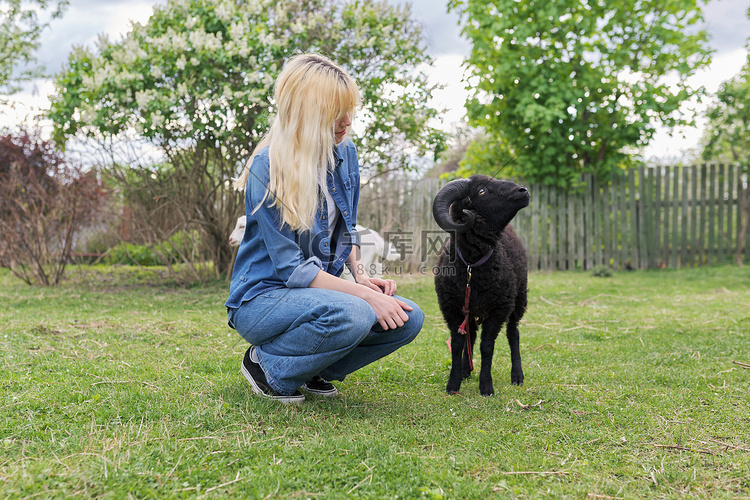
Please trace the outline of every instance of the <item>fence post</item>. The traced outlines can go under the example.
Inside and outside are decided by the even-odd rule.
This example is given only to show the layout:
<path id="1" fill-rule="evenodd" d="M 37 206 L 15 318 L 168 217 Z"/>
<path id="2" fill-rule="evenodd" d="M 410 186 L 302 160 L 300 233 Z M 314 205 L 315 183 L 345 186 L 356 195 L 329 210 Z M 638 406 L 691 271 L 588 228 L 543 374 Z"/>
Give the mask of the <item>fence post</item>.
<path id="1" fill-rule="evenodd" d="M 618 207 L 619 211 L 618 218 L 618 224 L 620 239 L 620 268 L 624 269 L 629 259 L 628 240 L 629 235 L 627 230 L 628 224 L 627 203 L 628 203 L 626 190 L 627 184 L 627 173 L 623 172 L 619 177 L 618 184 Z"/>
<path id="2" fill-rule="evenodd" d="M 536 196 L 532 197 L 531 207 L 529 207 L 531 211 L 530 222 L 530 247 L 527 251 L 529 252 L 530 269 L 536 270 L 540 269 L 539 264 L 539 250 L 540 222 L 539 209 L 543 186 L 540 184 L 536 184 L 537 189 Z"/>
<path id="3" fill-rule="evenodd" d="M 550 270 L 558 270 L 557 255 L 557 234 L 559 229 L 558 220 L 559 211 L 557 205 L 557 196 L 558 190 L 555 188 L 550 188 L 548 192 L 549 193 L 548 204 L 549 222 L 548 226 L 549 238 L 548 252 L 549 258 L 547 262 L 547 268 Z"/>
<path id="4" fill-rule="evenodd" d="M 708 200 L 709 206 L 707 223 L 708 235 L 706 260 L 709 265 L 715 263 L 715 240 L 716 218 L 715 220 L 716 209 L 715 205 L 718 201 L 716 197 L 716 165 L 712 163 L 709 167 L 709 183 Z"/>
<path id="5" fill-rule="evenodd" d="M 701 221 L 700 216 L 700 165 L 695 165 L 692 170 L 690 206 L 691 224 L 690 241 L 689 241 L 691 256 L 689 260 L 691 267 L 697 267 L 701 263 L 700 247 L 698 243 L 700 236 L 700 225 Z"/>
<path id="6" fill-rule="evenodd" d="M 664 209 L 662 205 L 662 175 L 661 168 L 655 166 L 651 171 L 653 192 L 652 211 L 655 212 L 654 217 L 650 217 L 651 221 L 652 241 L 653 248 L 649 251 L 651 252 L 653 265 L 658 268 L 665 265 L 662 253 L 663 244 L 662 241 L 662 231 L 664 224 L 663 218 L 664 214 Z"/>
<path id="7" fill-rule="evenodd" d="M 599 179 L 594 175 L 590 176 L 592 199 L 592 203 L 588 213 L 590 214 L 591 222 L 589 226 L 592 230 L 592 237 L 589 246 L 592 252 L 593 262 L 592 269 L 603 263 L 602 250 L 602 200 Z"/>
<path id="8" fill-rule="evenodd" d="M 662 227 L 659 228 L 662 241 L 662 246 L 660 254 L 662 263 L 664 267 L 668 267 L 670 264 L 670 260 L 669 249 L 671 245 L 670 236 L 670 207 L 670 171 L 669 167 L 664 167 L 660 169 L 660 174 L 663 178 L 663 183 L 661 204 L 663 215 Z"/>
<path id="9" fill-rule="evenodd" d="M 673 180 L 672 181 L 673 188 L 672 193 L 672 234 L 670 250 L 671 250 L 671 267 L 676 268 L 679 266 L 679 255 L 680 241 L 679 239 L 680 235 L 678 222 L 679 220 L 679 178 L 680 171 L 677 166 L 671 168 Z"/>
<path id="10" fill-rule="evenodd" d="M 576 195 L 569 191 L 566 192 L 567 200 L 567 227 L 566 252 L 567 270 L 575 270 L 576 266 L 576 238 L 575 234 L 576 206 Z"/>
<path id="11" fill-rule="evenodd" d="M 729 164 L 727 170 L 727 178 L 728 184 L 727 188 L 728 196 L 727 217 L 726 222 L 727 231 L 728 251 L 730 260 L 734 253 L 734 247 L 733 243 L 736 234 L 733 215 L 735 205 L 737 202 L 738 198 L 735 193 L 735 165 Z"/>
<path id="12" fill-rule="evenodd" d="M 620 175 L 614 174 L 612 177 L 612 181 L 609 186 L 610 190 L 610 203 L 607 213 L 611 223 L 612 230 L 610 231 L 611 247 L 612 267 L 615 269 L 620 269 L 621 265 L 620 256 L 620 248 L 619 237 L 620 233 L 619 228 L 620 222 L 617 217 L 617 209 L 619 202 L 618 195 Z"/>
<path id="13" fill-rule="evenodd" d="M 726 181 L 725 172 L 725 165 L 722 163 L 718 165 L 718 204 L 717 225 L 718 225 L 716 238 L 717 238 L 716 260 L 720 263 L 723 262 L 724 258 L 725 230 L 724 224 L 725 220 L 725 208 L 726 204 L 725 191 L 726 193 L 725 186 Z"/>

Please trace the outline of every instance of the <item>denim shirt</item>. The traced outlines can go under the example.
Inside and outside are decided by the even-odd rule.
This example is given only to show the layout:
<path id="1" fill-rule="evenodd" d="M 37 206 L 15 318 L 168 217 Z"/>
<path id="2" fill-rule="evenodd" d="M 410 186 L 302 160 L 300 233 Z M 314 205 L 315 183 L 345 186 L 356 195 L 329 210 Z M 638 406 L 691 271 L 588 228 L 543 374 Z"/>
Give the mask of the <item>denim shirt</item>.
<path id="1" fill-rule="evenodd" d="M 280 212 L 272 206 L 274 198 L 271 193 L 256 211 L 265 194 L 270 180 L 268 148 L 260 150 L 251 164 L 245 192 L 246 222 L 244 237 L 240 244 L 234 266 L 229 295 L 225 305 L 229 308 L 237 308 L 243 303 L 270 289 L 308 287 L 321 270 L 336 276 L 341 274 L 353 245 L 359 245 L 359 236 L 355 229 L 359 196 L 360 178 L 356 147 L 349 139 L 334 149 L 336 167 L 326 175 L 328 189 L 341 214 L 329 240 L 327 204 L 323 195 L 311 231 L 294 231 L 281 223 Z"/>

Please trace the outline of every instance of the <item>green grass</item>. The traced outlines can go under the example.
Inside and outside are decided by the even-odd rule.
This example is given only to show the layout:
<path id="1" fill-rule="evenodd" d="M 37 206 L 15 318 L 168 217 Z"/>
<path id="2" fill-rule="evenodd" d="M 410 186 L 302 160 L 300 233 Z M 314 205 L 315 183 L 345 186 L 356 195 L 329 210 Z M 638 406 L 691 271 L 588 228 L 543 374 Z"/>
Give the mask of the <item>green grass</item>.
<path id="1" fill-rule="evenodd" d="M 224 282 L 193 289 L 167 287 L 138 269 L 94 267 L 77 270 L 63 286 L 47 289 L 28 287 L 0 270 L 0 498 L 198 498 L 588 498 L 750 498 L 750 371 L 734 361 L 750 364 L 750 270 L 731 267 L 616 273 L 607 279 L 577 272 L 530 275 L 530 304 L 520 332 L 526 382 L 521 388 L 510 386 L 508 344 L 499 341 L 493 370 L 496 396 L 480 397 L 476 375 L 465 381 L 458 397 L 444 394 L 449 367 L 445 330 L 429 276 L 401 279 L 399 292 L 417 301 L 427 313 L 425 328 L 413 344 L 337 383 L 341 396 L 332 400 L 311 398 L 300 406 L 282 406 L 256 397 L 238 371 L 245 344 L 226 324 Z"/>

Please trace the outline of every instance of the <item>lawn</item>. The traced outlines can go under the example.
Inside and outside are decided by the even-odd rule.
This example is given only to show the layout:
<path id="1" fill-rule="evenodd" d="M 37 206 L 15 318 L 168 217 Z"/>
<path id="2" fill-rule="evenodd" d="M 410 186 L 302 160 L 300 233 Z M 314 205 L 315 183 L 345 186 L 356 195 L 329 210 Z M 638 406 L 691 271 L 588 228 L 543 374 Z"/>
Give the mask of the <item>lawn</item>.
<path id="1" fill-rule="evenodd" d="M 523 387 L 510 386 L 508 344 L 499 341 L 493 370 L 496 396 L 480 397 L 476 375 L 463 383 L 460 396 L 444 393 L 450 362 L 445 342 L 448 334 L 438 310 L 430 277 L 405 277 L 399 282 L 401 294 L 417 300 L 428 316 L 423 331 L 412 344 L 340 382 L 338 399 L 311 398 L 299 406 L 284 406 L 256 397 L 238 370 L 246 344 L 226 324 L 224 282 L 191 288 L 169 286 L 151 273 L 129 268 L 91 267 L 72 269 L 69 281 L 56 288 L 28 287 L 0 269 L 0 498 L 423 498 L 750 498 L 750 270 L 729 266 L 694 269 L 622 272 L 603 278 L 580 272 L 531 274 L 529 307 L 521 327 L 521 350 L 526 378 Z"/>

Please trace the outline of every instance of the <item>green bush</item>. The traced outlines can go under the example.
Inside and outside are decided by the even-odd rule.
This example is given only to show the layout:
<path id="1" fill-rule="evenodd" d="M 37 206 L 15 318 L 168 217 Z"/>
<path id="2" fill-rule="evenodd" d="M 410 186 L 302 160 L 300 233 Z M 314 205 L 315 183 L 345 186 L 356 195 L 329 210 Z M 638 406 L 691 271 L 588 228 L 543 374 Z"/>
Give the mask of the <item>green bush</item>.
<path id="1" fill-rule="evenodd" d="M 612 276 L 613 272 L 611 268 L 607 266 L 597 266 L 593 269 L 592 274 L 595 277 L 599 277 L 608 278 Z"/>
<path id="2" fill-rule="evenodd" d="M 152 249 L 145 245 L 138 245 L 122 242 L 117 245 L 108 251 L 104 258 L 104 264 L 138 265 L 151 266 L 157 265 L 157 259 L 156 255 Z"/>
<path id="3" fill-rule="evenodd" d="M 109 250 L 104 258 L 104 264 L 111 264 L 153 266 L 166 265 L 179 263 L 184 261 L 183 255 L 193 261 L 197 256 L 195 249 L 200 247 L 200 238 L 197 231 L 180 231 L 162 242 L 155 245 L 140 245 L 122 242 Z"/>

